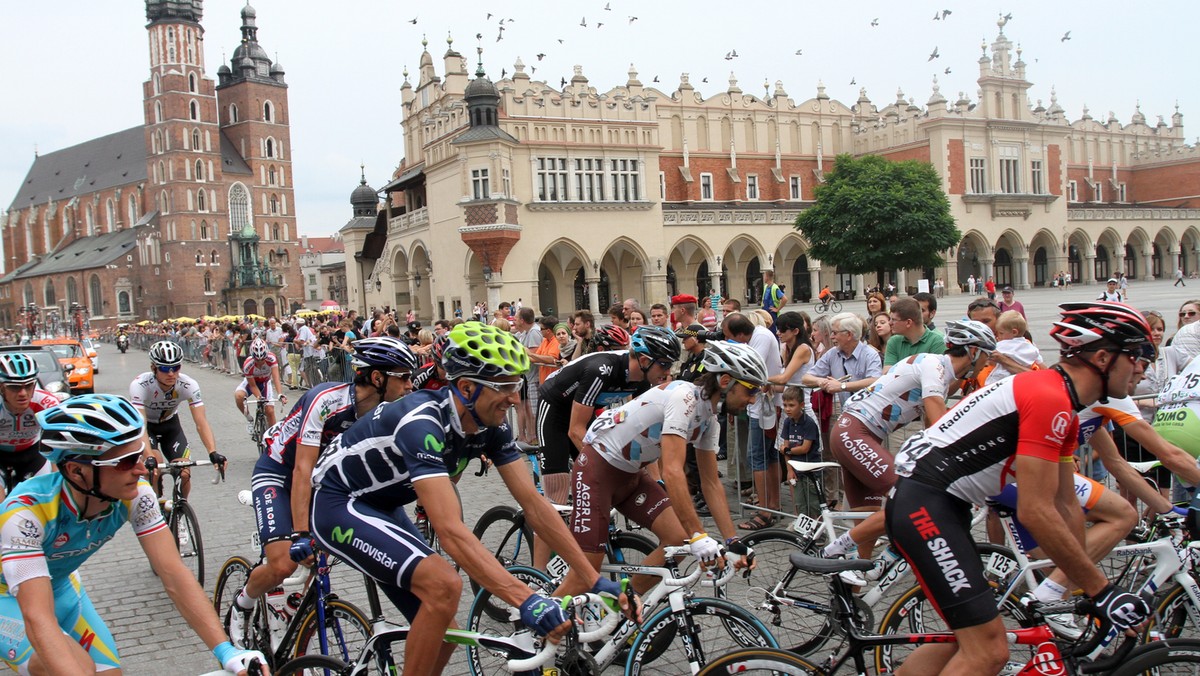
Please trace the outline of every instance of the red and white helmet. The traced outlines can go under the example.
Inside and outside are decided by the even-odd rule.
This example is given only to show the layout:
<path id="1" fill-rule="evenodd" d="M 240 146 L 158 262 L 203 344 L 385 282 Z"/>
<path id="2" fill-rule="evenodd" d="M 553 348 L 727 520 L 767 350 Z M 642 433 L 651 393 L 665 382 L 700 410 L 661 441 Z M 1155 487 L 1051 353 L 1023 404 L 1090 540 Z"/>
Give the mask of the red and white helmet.
<path id="1" fill-rule="evenodd" d="M 1106 348 L 1131 353 L 1150 359 L 1154 358 L 1156 349 L 1152 341 L 1150 326 L 1142 314 L 1131 306 L 1119 302 L 1094 301 L 1065 303 L 1059 306 L 1062 311 L 1062 320 L 1053 324 L 1049 335 L 1061 344 L 1064 356 L 1072 356 L 1081 352 Z"/>

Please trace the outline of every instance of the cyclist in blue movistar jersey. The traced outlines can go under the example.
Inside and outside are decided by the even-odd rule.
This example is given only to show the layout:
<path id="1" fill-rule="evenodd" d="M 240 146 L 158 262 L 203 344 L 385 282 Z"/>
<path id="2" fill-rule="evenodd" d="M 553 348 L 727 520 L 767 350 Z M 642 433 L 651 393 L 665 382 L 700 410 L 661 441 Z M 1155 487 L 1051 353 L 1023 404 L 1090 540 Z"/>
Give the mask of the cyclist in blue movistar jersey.
<path id="1" fill-rule="evenodd" d="M 75 571 L 128 521 L 151 564 L 176 607 L 226 670 L 244 675 L 249 659 L 264 661 L 261 653 L 237 650 L 228 642 L 209 600 L 191 572 L 184 566 L 157 504 L 157 499 L 145 477 L 142 415 L 127 401 L 114 395 L 82 395 L 37 414 L 46 458 L 58 466 L 58 472 L 27 480 L 4 501 L 0 514 L 0 624 L 9 628 L 0 633 L 0 658 L 17 673 L 81 674 L 102 671 L 120 673 L 120 659 L 111 633 L 98 615 Z"/>
<path id="2" fill-rule="evenodd" d="M 319 459 L 313 474 L 314 489 L 310 519 L 313 535 L 321 546 L 372 578 L 412 624 L 404 649 L 406 674 L 441 674 L 454 648 L 442 641 L 446 629 L 453 625 L 461 593 L 463 579 L 447 561 L 434 553 L 407 517 L 406 506 L 420 498 L 444 550 L 473 579 L 508 604 L 519 608 L 522 621 L 539 633 L 557 639 L 570 627 L 561 608 L 510 575 L 464 524 L 451 478 L 463 472 L 467 460 L 483 454 L 491 459 L 531 525 L 574 568 L 587 571 L 589 563 L 558 513 L 536 490 L 505 422 L 507 411 L 517 403 L 522 376 L 530 367 L 525 348 L 508 332 L 475 321 L 453 328 L 442 359 L 450 384 L 439 390 L 421 390 L 382 406 L 347 430 Z M 619 585 L 597 574 L 592 579 L 593 590 L 615 599 L 621 594 Z"/>
<path id="3" fill-rule="evenodd" d="M 319 454 L 336 437 L 382 402 L 393 402 L 412 390 L 412 375 L 418 364 L 418 358 L 407 345 L 393 337 L 364 338 L 353 343 L 355 378 L 352 383 L 323 383 L 307 391 L 284 419 L 266 432 L 267 449 L 255 466 L 251 483 L 258 530 L 267 564 L 255 567 L 224 620 L 226 627 L 235 644 L 243 645 L 247 617 L 257 598 L 279 585 L 296 570 L 297 562 L 310 559 L 313 555 L 308 518 L 312 470 Z"/>

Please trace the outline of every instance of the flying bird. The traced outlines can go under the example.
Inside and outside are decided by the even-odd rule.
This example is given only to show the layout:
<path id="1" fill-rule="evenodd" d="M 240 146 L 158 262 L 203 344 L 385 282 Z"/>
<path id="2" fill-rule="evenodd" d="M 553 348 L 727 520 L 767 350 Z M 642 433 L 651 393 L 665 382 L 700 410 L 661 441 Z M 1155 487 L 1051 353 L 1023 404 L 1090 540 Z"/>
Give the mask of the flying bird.
<path id="1" fill-rule="evenodd" d="M 562 77 L 560 81 L 560 87 L 565 87 L 567 83 L 566 77 Z"/>
<path id="2" fill-rule="evenodd" d="M 496 41 L 498 42 L 502 40 L 503 38 L 503 33 L 501 33 L 497 35 Z"/>
<path id="3" fill-rule="evenodd" d="M 582 17 L 584 18 L 581 18 L 580 26 L 585 27 L 587 27 L 586 21 L 586 17 Z"/>
<path id="4" fill-rule="evenodd" d="M 706 77 L 702 79 L 702 83 L 708 83 L 708 78 Z"/>
<path id="5" fill-rule="evenodd" d="M 852 86 L 856 84 L 856 80 L 853 76 L 849 84 L 852 85 Z"/>
<path id="6" fill-rule="evenodd" d="M 507 73 L 506 68 L 502 68 L 501 76 L 501 80 L 505 78 Z"/>
<path id="7" fill-rule="evenodd" d="M 1009 13 L 1004 15 L 1003 19 L 1004 18 L 1006 22 L 1012 20 L 1013 16 L 1011 12 Z"/>
<path id="8" fill-rule="evenodd" d="M 928 61 L 931 61 L 936 58 L 939 58 L 940 56 L 939 52 L 937 47 L 935 45 L 935 48 L 928 58 Z"/>
<path id="9" fill-rule="evenodd" d="M 606 4 L 603 9 L 606 11 L 611 11 L 611 3 L 606 3 Z"/>
<path id="10" fill-rule="evenodd" d="M 413 19 L 409 20 L 409 23 L 414 25 L 417 24 L 418 20 L 418 17 L 414 17 Z"/>
<path id="11" fill-rule="evenodd" d="M 728 61 L 732 60 L 733 56 L 731 52 L 727 52 L 727 53 L 724 58 Z"/>
<path id="12" fill-rule="evenodd" d="M 879 20 L 880 19 L 876 18 L 870 22 L 871 27 L 877 27 L 879 24 Z"/>
<path id="13" fill-rule="evenodd" d="M 544 59 L 545 55 L 544 53 L 540 53 L 536 55 L 536 57 L 538 61 L 542 61 Z"/>
<path id="14" fill-rule="evenodd" d="M 654 83 L 658 83 L 659 81 L 659 77 L 656 75 L 655 75 L 652 81 Z"/>
<path id="15" fill-rule="evenodd" d="M 944 9 L 941 13 L 941 17 L 943 20 L 951 14 L 952 14 L 952 11 L 948 9 Z"/>
<path id="16" fill-rule="evenodd" d="M 531 69 L 531 74 L 535 74 L 537 69 L 537 67 L 536 66 L 532 66 Z"/>
<path id="17" fill-rule="evenodd" d="M 598 22 L 596 25 L 597 29 L 601 28 L 604 24 L 602 22 Z"/>
<path id="18" fill-rule="evenodd" d="M 1071 39 L 1070 35 L 1071 31 L 1067 31 L 1060 40 L 1060 42 L 1065 42 Z"/>
<path id="19" fill-rule="evenodd" d="M 562 39 L 557 39 L 557 41 L 559 44 L 563 44 L 564 42 L 564 40 Z"/>
<path id="20" fill-rule="evenodd" d="M 802 49 L 798 49 L 797 51 L 796 49 L 795 55 L 800 56 L 802 56 Z"/>
<path id="21" fill-rule="evenodd" d="M 490 20 L 492 18 L 493 14 L 489 12 L 489 13 L 486 14 L 486 20 Z"/>
<path id="22" fill-rule="evenodd" d="M 482 39 L 482 35 L 481 33 L 477 33 L 475 37 L 476 37 L 477 40 L 481 40 Z"/>
<path id="23" fill-rule="evenodd" d="M 629 19 L 629 24 L 631 24 L 635 21 L 639 19 L 638 18 L 637 16 L 630 16 Z"/>
<path id="24" fill-rule="evenodd" d="M 952 68 L 948 67 L 944 70 L 944 74 L 951 74 L 951 69 Z"/>
<path id="25" fill-rule="evenodd" d="M 933 18 L 933 20 L 937 21 L 941 20 L 941 15 L 939 12 L 935 12 L 935 14 Z"/>

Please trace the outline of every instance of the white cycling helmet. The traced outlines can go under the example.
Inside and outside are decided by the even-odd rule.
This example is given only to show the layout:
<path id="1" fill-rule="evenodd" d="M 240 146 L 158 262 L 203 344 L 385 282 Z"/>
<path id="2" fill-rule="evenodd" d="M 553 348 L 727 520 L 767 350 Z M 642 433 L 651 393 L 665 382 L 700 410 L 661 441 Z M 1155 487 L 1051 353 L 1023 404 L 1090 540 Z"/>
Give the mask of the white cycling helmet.
<path id="1" fill-rule="evenodd" d="M 255 339 L 252 343 L 250 349 L 250 353 L 253 358 L 257 360 L 262 360 L 266 359 L 269 353 L 269 349 L 265 341 L 261 339 Z"/>
<path id="2" fill-rule="evenodd" d="M 705 347 L 702 364 L 706 371 L 716 373 L 726 373 L 734 378 L 756 386 L 766 385 L 768 377 L 764 360 L 753 348 L 746 344 L 731 342 L 712 342 Z"/>
<path id="3" fill-rule="evenodd" d="M 181 348 L 173 342 L 164 340 L 156 342 L 152 345 L 149 351 L 150 360 L 154 366 L 176 366 L 180 365 L 183 359 L 183 353 Z"/>

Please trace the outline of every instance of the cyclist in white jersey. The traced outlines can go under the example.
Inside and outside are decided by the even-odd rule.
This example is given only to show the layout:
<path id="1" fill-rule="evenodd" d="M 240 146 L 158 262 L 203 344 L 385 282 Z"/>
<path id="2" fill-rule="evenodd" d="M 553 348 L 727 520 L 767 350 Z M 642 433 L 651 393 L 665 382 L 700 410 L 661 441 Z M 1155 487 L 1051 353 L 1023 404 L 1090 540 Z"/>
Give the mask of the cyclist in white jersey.
<path id="1" fill-rule="evenodd" d="M 130 401 L 144 416 L 146 423 L 145 441 L 156 464 L 163 461 L 164 455 L 167 462 L 189 459 L 189 446 L 181 425 L 178 410 L 181 403 L 188 402 L 197 431 L 213 465 L 222 465 L 226 459 L 217 452 L 215 437 L 208 422 L 199 384 L 189 376 L 181 373 L 183 354 L 179 346 L 169 341 L 158 341 L 150 347 L 149 354 L 152 369 L 136 377 L 130 384 Z M 186 498 L 190 493 L 190 469 L 184 469 L 180 476 L 182 493 Z M 149 481 L 161 497 L 162 491 L 162 476 L 152 469 Z"/>
<path id="2" fill-rule="evenodd" d="M 0 354 L 0 435 L 0 466 L 4 474 L 0 487 L 0 500 L 11 487 L 30 477 L 49 473 L 53 469 L 39 452 L 40 447 L 41 429 L 35 418 L 36 413 L 59 404 L 59 399 L 54 394 L 40 389 L 37 378 L 38 370 L 36 362 L 26 354 L 13 352 Z"/>
<path id="3" fill-rule="evenodd" d="M 736 567 L 753 567 L 753 552 L 739 541 L 717 469 L 719 426 L 718 410 L 723 402 L 725 413 L 735 414 L 745 410 L 768 380 L 764 359 L 749 345 L 716 341 L 705 346 L 702 375 L 694 382 L 674 381 L 655 387 L 618 408 L 605 410 L 589 427 L 574 467 L 574 501 L 571 524 L 574 537 L 596 571 L 605 556 L 611 507 L 615 506 L 620 513 L 654 532 L 661 544 L 646 559 L 646 565 L 656 565 L 665 560 L 663 546 L 689 543 L 692 554 L 705 565 L 716 563 L 723 550 L 719 541 L 706 533 L 689 493 L 685 472 L 687 444 L 693 443 L 704 496 L 729 551 L 742 556 Z M 573 568 L 555 594 L 575 594 L 587 589 L 589 572 Z M 646 468 L 661 459 L 663 484 L 657 483 Z M 639 579 L 634 582 L 640 588 L 654 579 Z"/>
<path id="4" fill-rule="evenodd" d="M 112 634 L 96 611 L 75 571 L 129 522 L 145 555 L 175 607 L 226 670 L 244 675 L 250 658 L 265 663 L 261 653 L 234 649 L 224 633 L 207 595 L 184 564 L 157 505 L 156 497 L 144 476 L 142 415 L 126 401 L 111 394 L 77 396 L 38 414 L 45 457 L 58 466 L 58 472 L 31 479 L 18 486 L 0 508 L 0 659 L 18 674 L 120 674 L 120 659 Z M 144 591 L 138 571 L 126 575 L 129 588 Z M 113 592 L 128 595 L 128 588 Z"/>
<path id="5" fill-rule="evenodd" d="M 256 337 L 250 345 L 250 355 L 243 361 L 242 368 L 243 380 L 235 390 L 235 403 L 238 409 L 246 418 L 248 422 L 253 423 L 253 416 L 245 405 L 246 397 L 252 396 L 260 400 L 265 400 L 267 427 L 275 426 L 276 420 L 274 401 L 277 397 L 285 405 L 288 399 L 282 393 L 278 360 L 270 350 L 265 341 Z"/>

